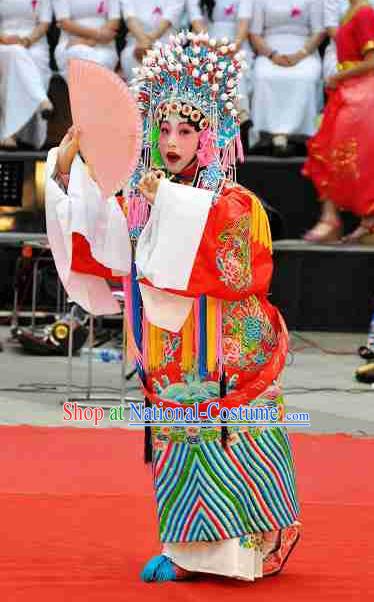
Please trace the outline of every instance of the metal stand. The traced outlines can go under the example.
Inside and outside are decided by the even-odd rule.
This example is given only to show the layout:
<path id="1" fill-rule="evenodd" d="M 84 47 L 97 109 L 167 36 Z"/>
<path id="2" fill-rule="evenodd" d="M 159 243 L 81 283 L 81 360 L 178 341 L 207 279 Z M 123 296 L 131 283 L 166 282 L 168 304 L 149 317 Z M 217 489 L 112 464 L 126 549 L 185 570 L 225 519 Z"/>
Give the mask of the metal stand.
<path id="1" fill-rule="evenodd" d="M 51 253 L 49 256 L 41 255 L 35 258 L 33 256 L 29 258 L 32 263 L 32 294 L 31 317 L 30 329 L 33 334 L 36 329 L 37 308 L 38 290 L 38 283 L 41 263 L 54 265 L 54 261 Z M 11 326 L 12 330 L 16 329 L 19 324 L 19 293 L 18 274 L 22 267 L 22 263 L 26 260 L 22 256 L 17 259 L 13 303 L 13 308 L 11 322 Z M 56 307 L 54 315 L 59 316 L 66 308 L 66 297 L 60 280 L 56 270 L 56 280 L 57 292 Z M 31 242 L 26 245 L 38 250 L 49 250 L 49 246 Z"/>
<path id="2" fill-rule="evenodd" d="M 120 381 L 120 397 L 104 395 L 96 396 L 92 395 L 93 385 L 93 356 L 94 334 L 94 316 L 90 313 L 89 318 L 88 352 L 87 357 L 87 378 L 86 391 L 84 396 L 75 396 L 72 391 L 73 387 L 73 334 L 74 320 L 73 309 L 70 313 L 67 370 L 67 385 L 65 402 L 75 402 L 78 406 L 85 407 L 93 407 L 97 406 L 108 409 L 114 406 L 122 406 L 127 410 L 129 407 L 129 401 L 141 402 L 144 398 L 127 395 L 127 388 L 126 383 L 135 375 L 136 369 L 127 374 L 127 342 L 126 321 L 124 317 L 124 310 L 122 293 L 114 293 L 121 305 L 122 315 L 123 349 L 121 365 Z"/>

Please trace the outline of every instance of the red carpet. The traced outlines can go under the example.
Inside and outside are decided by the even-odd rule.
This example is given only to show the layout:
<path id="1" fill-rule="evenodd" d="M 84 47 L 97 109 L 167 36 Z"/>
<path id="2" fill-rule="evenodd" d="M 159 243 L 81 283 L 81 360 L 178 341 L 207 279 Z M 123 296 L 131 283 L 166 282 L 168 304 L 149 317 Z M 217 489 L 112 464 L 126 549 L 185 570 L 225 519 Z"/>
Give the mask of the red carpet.
<path id="1" fill-rule="evenodd" d="M 176 602 L 214 601 L 223 594 L 234 595 L 233 602 L 321 602 L 368 601 L 374 598 L 374 481 L 373 477 L 374 439 L 354 439 L 344 435 L 332 436 L 296 435 L 292 437 L 297 464 L 299 492 L 302 504 L 303 537 L 282 575 L 250 584 L 215 578 L 188 583 L 144 585 L 138 577 L 145 560 L 159 551 L 150 472 L 142 463 L 142 434 L 119 430 L 66 429 L 21 427 L 0 427 L 1 442 L 0 503 L 0 601 L 51 602 L 70 601 L 126 602 L 171 598 Z"/>

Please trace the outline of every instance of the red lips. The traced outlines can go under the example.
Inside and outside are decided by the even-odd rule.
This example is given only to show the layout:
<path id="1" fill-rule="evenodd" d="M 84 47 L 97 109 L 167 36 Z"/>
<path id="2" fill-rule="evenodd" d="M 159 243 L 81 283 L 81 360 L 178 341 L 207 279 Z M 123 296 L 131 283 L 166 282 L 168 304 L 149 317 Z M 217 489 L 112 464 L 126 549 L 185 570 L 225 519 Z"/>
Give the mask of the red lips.
<path id="1" fill-rule="evenodd" d="M 178 162 L 181 158 L 177 153 L 172 152 L 168 152 L 166 156 L 168 161 L 172 163 L 174 163 Z"/>

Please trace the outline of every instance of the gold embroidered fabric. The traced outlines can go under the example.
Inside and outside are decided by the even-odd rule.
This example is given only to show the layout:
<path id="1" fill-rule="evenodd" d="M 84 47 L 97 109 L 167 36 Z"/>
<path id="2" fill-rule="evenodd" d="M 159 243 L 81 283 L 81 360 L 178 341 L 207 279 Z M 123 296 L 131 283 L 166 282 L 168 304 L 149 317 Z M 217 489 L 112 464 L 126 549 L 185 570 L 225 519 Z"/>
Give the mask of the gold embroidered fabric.
<path id="1" fill-rule="evenodd" d="M 335 148 L 331 154 L 331 166 L 332 170 L 342 176 L 347 175 L 356 178 L 359 176 L 357 164 L 357 155 L 358 143 L 356 139 L 352 138 L 343 142 L 336 148 Z"/>
<path id="2" fill-rule="evenodd" d="M 344 71 L 346 71 L 355 67 L 361 64 L 363 62 L 358 60 L 356 61 L 344 61 L 340 63 L 338 63 L 337 68 L 339 72 Z"/>
<path id="3" fill-rule="evenodd" d="M 374 50 L 374 40 L 369 40 L 363 47 L 361 50 L 363 56 L 368 52 L 372 50 Z"/>
<path id="4" fill-rule="evenodd" d="M 360 9 L 366 6 L 370 6 L 371 5 L 369 1 L 365 0 L 353 7 L 350 7 L 342 18 L 340 24 L 343 25 L 347 24 L 355 15 Z"/>

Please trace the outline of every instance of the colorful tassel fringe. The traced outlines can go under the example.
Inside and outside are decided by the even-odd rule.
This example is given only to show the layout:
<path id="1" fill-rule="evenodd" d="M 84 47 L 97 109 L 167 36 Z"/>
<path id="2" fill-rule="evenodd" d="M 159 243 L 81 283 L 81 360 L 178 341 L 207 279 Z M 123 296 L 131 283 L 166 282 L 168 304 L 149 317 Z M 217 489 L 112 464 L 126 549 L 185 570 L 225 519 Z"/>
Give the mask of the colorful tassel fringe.
<path id="1" fill-rule="evenodd" d="M 207 301 L 206 296 L 201 296 L 199 300 L 199 347 L 198 366 L 198 370 L 200 378 L 205 378 L 207 375 L 207 309 Z"/>
<path id="2" fill-rule="evenodd" d="M 181 366 L 183 371 L 187 373 L 192 372 L 194 368 L 194 339 L 193 332 L 194 320 L 193 311 L 191 311 L 182 329 L 182 351 Z"/>
<path id="3" fill-rule="evenodd" d="M 252 205 L 250 234 L 252 242 L 257 242 L 261 244 L 272 252 L 272 243 L 270 227 L 267 215 L 259 199 L 251 192 Z"/>
<path id="4" fill-rule="evenodd" d="M 148 322 L 148 366 L 149 370 L 157 370 L 161 365 L 163 358 L 163 350 L 162 329 Z"/>
<path id="5" fill-rule="evenodd" d="M 181 359 L 181 367 L 183 372 L 190 373 L 197 369 L 200 377 L 204 378 L 217 370 L 222 374 L 222 302 L 211 297 L 202 296 L 194 302 L 193 309 L 190 313 L 181 331 L 182 344 Z M 148 322 L 143 312 L 139 287 L 134 274 L 124 278 L 123 282 L 125 302 L 125 316 L 127 323 L 127 332 L 128 348 L 138 365 L 138 370 L 143 381 L 145 377 L 144 369 L 152 371 L 158 370 L 162 364 L 164 356 L 164 331 L 158 327 Z"/>
<path id="6" fill-rule="evenodd" d="M 210 373 L 214 372 L 216 368 L 217 360 L 216 354 L 217 348 L 217 339 L 216 335 L 217 329 L 217 304 L 215 299 L 211 297 L 207 297 L 207 305 L 206 303 L 207 311 L 206 325 L 207 347 L 207 356 L 206 361 L 207 371 Z"/>

